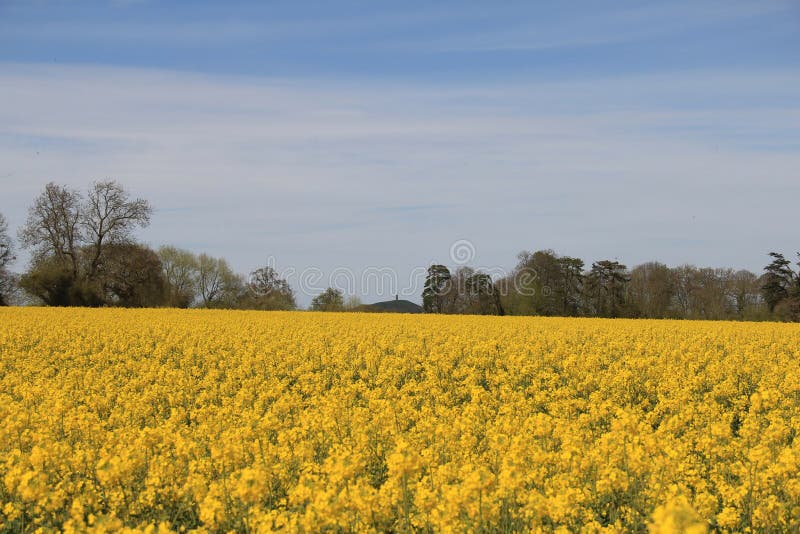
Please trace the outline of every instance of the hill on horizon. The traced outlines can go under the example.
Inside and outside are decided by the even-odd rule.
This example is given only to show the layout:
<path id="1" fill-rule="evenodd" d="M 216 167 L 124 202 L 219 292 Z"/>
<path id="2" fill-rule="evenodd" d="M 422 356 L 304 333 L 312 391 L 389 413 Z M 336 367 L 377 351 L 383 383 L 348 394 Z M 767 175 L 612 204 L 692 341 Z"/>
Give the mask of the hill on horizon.
<path id="1" fill-rule="evenodd" d="M 417 304 L 407 300 L 395 299 L 393 300 L 385 301 L 364 305 L 360 311 L 368 311 L 392 313 L 423 313 L 423 308 Z"/>

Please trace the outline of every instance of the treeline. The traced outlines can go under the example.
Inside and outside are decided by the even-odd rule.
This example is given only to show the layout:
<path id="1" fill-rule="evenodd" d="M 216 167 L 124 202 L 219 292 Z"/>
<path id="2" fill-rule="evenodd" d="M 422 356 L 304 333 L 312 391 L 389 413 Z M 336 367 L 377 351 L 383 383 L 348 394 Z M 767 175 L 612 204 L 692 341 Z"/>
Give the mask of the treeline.
<path id="1" fill-rule="evenodd" d="M 32 253 L 28 269 L 19 276 L 8 270 L 14 259 L 14 248 L 5 219 L 0 213 L 0 305 L 26 300 L 53 306 L 190 307 L 289 310 L 298 308 L 292 287 L 270 266 L 261 267 L 245 276 L 234 272 L 226 260 L 169 246 L 152 249 L 134 239 L 134 230 L 148 226 L 153 208 L 145 199 L 134 198 L 116 181 L 95 182 L 84 193 L 50 182 L 29 208 L 27 220 L 18 233 L 20 245 Z M 551 250 L 520 253 L 516 267 L 508 275 L 495 280 L 488 274 L 463 266 L 453 272 L 439 263 L 429 267 L 422 296 L 425 313 L 758 320 L 800 321 L 800 270 L 780 253 L 770 252 L 771 261 L 760 275 L 744 270 L 701 268 L 689 265 L 672 267 L 653 261 L 630 269 L 615 260 L 596 261 L 587 268 L 580 258 L 559 255 Z M 314 298 L 309 309 L 322 311 L 369 310 L 355 297 L 346 298 L 338 289 L 329 288 Z"/>
<path id="2" fill-rule="evenodd" d="M 167 246 L 154 250 L 134 240 L 133 230 L 149 225 L 152 208 L 147 200 L 131 197 L 117 181 L 104 181 L 93 183 L 85 194 L 54 183 L 48 184 L 30 208 L 26 222 L 19 232 L 21 246 L 31 251 L 31 262 L 26 272 L 17 277 L 7 268 L 14 259 L 12 242 L 5 219 L 0 214 L 0 306 L 19 299 L 21 291 L 37 303 L 51 306 L 196 307 L 276 310 L 293 309 L 297 306 L 294 294 L 288 283 L 270 266 L 262 267 L 245 276 L 235 273 L 224 259 Z"/>
<path id="3" fill-rule="evenodd" d="M 423 296 L 423 309 L 429 313 L 565 316 L 734 320 L 771 320 L 800 321 L 800 271 L 795 271 L 791 262 L 779 253 L 769 253 L 771 260 L 760 276 L 749 271 L 718 268 L 701 268 L 690 265 L 672 267 L 656 262 L 648 262 L 630 269 L 618 261 L 606 260 L 594 262 L 588 269 L 580 258 L 561 256 L 550 250 L 520 253 L 518 263 L 510 274 L 494 282 L 485 274 L 464 266 L 452 273 L 443 265 L 432 265 L 428 270 Z"/>

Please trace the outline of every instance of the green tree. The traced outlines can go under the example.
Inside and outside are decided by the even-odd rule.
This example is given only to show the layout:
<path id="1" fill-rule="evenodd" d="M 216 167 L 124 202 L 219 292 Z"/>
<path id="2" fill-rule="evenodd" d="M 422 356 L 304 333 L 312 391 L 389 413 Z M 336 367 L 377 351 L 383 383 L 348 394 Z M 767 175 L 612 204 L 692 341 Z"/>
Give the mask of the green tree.
<path id="1" fill-rule="evenodd" d="M 498 282 L 499 294 L 503 307 L 510 315 L 521 315 L 572 316 L 580 315 L 582 310 L 582 293 L 584 281 L 583 270 L 584 262 L 580 259 L 567 256 L 560 256 L 550 249 L 531 252 L 523 251 L 518 256 L 518 262 L 511 274 Z"/>
<path id="2" fill-rule="evenodd" d="M 161 263 L 165 286 L 165 304 L 170 307 L 188 308 L 197 300 L 198 290 L 199 266 L 198 258 L 190 251 L 171 246 L 163 246 L 158 249 L 158 253 Z"/>
<path id="3" fill-rule="evenodd" d="M 495 287 L 489 275 L 475 270 L 466 266 L 462 266 L 454 273 L 444 289 L 442 308 L 442 313 L 467 314 L 495 315 L 500 314 L 495 293 Z"/>
<path id="4" fill-rule="evenodd" d="M 515 270 L 519 273 L 530 273 L 528 277 L 519 277 L 518 289 L 526 296 L 528 314 L 549 316 L 560 315 L 560 298 L 556 293 L 555 289 L 562 284 L 561 268 L 559 262 L 559 258 L 553 250 L 540 250 L 532 253 L 523 251 L 518 257 L 518 264 Z"/>
<path id="5" fill-rule="evenodd" d="M 293 290 L 286 279 L 281 278 L 278 272 L 271 266 L 265 266 L 251 272 L 246 288 L 246 294 L 239 307 L 262 310 L 291 310 L 297 308 Z"/>
<path id="6" fill-rule="evenodd" d="M 85 198 L 75 190 L 50 182 L 30 207 L 26 223 L 19 232 L 21 244 L 32 251 L 32 260 L 29 269 L 20 279 L 20 286 L 47 305 L 95 306 L 115 304 L 116 300 L 106 301 L 110 294 L 105 291 L 99 272 L 105 259 L 105 254 L 114 247 L 133 244 L 132 232 L 135 227 L 147 226 L 152 208 L 142 199 L 131 199 L 128 193 L 116 181 L 94 182 Z"/>
<path id="7" fill-rule="evenodd" d="M 446 313 L 446 303 L 452 277 L 450 271 L 446 266 L 439 264 L 433 264 L 428 269 L 422 296 L 423 304 L 423 310 L 427 313 Z"/>
<path id="8" fill-rule="evenodd" d="M 625 309 L 627 285 L 630 279 L 628 275 L 626 266 L 616 261 L 602 260 L 593 263 L 590 271 L 587 277 L 587 281 L 589 302 L 594 315 L 605 317 L 621 317 Z"/>
<path id="9" fill-rule="evenodd" d="M 76 279 L 71 268 L 55 255 L 43 256 L 34 256 L 28 269 L 19 279 L 19 284 L 22 289 L 42 303 L 49 306 L 99 306 L 104 303 L 98 287 L 90 284 L 83 278 Z"/>
<path id="10" fill-rule="evenodd" d="M 206 308 L 232 308 L 236 306 L 244 285 L 240 277 L 235 274 L 225 259 L 212 257 L 204 253 L 198 256 L 198 291 L 200 298 L 200 305 Z"/>
<path id="11" fill-rule="evenodd" d="M 466 281 L 466 288 L 471 300 L 470 312 L 482 315 L 503 315 L 503 310 L 498 297 L 497 288 L 488 274 L 480 272 L 474 272 Z"/>
<path id="12" fill-rule="evenodd" d="M 762 278 L 762 294 L 770 312 L 778 319 L 792 321 L 800 321 L 800 270 L 794 271 L 789 260 L 779 253 L 772 252 L 768 254 L 774 259 L 771 263 L 765 267 L 765 272 Z M 796 263 L 800 268 L 800 260 Z"/>
<path id="13" fill-rule="evenodd" d="M 762 294 L 770 312 L 774 311 L 777 305 L 797 292 L 800 281 L 799 275 L 792 270 L 791 266 L 791 262 L 785 258 L 783 254 L 770 251 L 769 255 L 774 260 L 764 268 L 765 272 L 763 276 Z"/>
<path id="14" fill-rule="evenodd" d="M 322 293 L 313 298 L 311 304 L 310 309 L 314 311 L 344 311 L 344 297 L 342 292 L 336 289 L 329 287 Z"/>
<path id="15" fill-rule="evenodd" d="M 164 305 L 166 301 L 166 284 L 160 259 L 156 252 L 144 246 L 132 243 L 108 244 L 103 251 L 102 262 L 96 266 L 95 279 L 102 288 L 104 302 L 109 305 L 127 307 L 156 307 Z"/>

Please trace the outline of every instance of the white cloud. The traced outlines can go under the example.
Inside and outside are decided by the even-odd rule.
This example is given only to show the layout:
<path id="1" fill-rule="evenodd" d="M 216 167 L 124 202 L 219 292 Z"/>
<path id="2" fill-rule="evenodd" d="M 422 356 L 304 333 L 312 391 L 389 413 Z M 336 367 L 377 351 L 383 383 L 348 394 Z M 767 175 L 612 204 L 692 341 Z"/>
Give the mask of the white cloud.
<path id="1" fill-rule="evenodd" d="M 15 226 L 23 223 L 26 207 L 48 180 L 83 188 L 90 180 L 113 176 L 160 208 L 144 237 L 154 245 L 169 242 L 228 257 L 243 272 L 273 254 L 281 265 L 333 267 L 393 266 L 404 272 L 432 260 L 446 261 L 451 242 L 466 237 L 476 244 L 479 264 L 511 266 L 519 249 L 549 247 L 590 260 L 609 255 L 633 263 L 650 259 L 759 268 L 766 250 L 797 248 L 793 205 L 800 192 L 796 171 L 800 166 L 799 103 L 793 93 L 800 75 L 787 71 L 695 73 L 542 83 L 447 85 L 358 83 L 211 76 L 165 71 L 80 66 L 64 67 L 4 64 L 0 69 L 0 159 L 1 209 Z"/>

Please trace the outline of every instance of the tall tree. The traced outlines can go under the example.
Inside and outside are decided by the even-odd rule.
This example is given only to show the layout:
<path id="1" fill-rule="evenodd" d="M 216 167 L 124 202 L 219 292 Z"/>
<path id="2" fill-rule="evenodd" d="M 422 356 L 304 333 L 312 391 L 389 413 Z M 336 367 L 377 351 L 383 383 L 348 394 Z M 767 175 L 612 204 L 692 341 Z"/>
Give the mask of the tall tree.
<path id="1" fill-rule="evenodd" d="M 582 292 L 584 281 L 583 270 L 584 262 L 580 259 L 567 256 L 560 256 L 550 249 L 531 252 L 523 251 L 518 256 L 518 262 L 510 276 L 498 282 L 498 287 L 502 288 L 501 297 L 505 308 L 511 314 L 522 315 L 571 316 L 580 315 L 582 306 Z"/>
<path id="2" fill-rule="evenodd" d="M 728 292 L 728 279 L 732 272 L 728 269 L 700 268 L 695 272 L 694 289 L 692 296 L 692 317 L 698 319 L 721 320 L 732 318 L 735 314 L 734 306 Z"/>
<path id="3" fill-rule="evenodd" d="M 665 318 L 673 315 L 673 302 L 675 295 L 675 276 L 673 272 L 667 265 L 657 262 L 647 262 L 632 269 L 630 273 L 630 282 L 628 288 L 629 301 L 633 312 L 636 316 L 648 318 Z"/>
<path id="4" fill-rule="evenodd" d="M 152 208 L 146 200 L 139 198 L 131 199 L 129 194 L 116 181 L 100 181 L 92 184 L 83 207 L 81 215 L 81 222 L 90 252 L 90 262 L 88 272 L 88 278 L 93 279 L 98 271 L 104 251 L 106 246 L 126 244 L 130 243 L 132 230 L 137 227 L 145 227 L 149 224 Z"/>
<path id="5" fill-rule="evenodd" d="M 777 319 L 793 321 L 800 321 L 800 270 L 794 271 L 789 260 L 779 253 L 771 252 L 769 255 L 774 259 L 771 263 L 765 267 L 765 273 L 762 277 L 763 283 L 761 288 L 764 299 L 770 311 Z M 796 263 L 800 268 L 800 260 Z M 800 258 L 800 251 L 797 256 Z"/>
<path id="6" fill-rule="evenodd" d="M 792 295 L 792 291 L 800 285 L 800 275 L 794 272 L 791 266 L 791 262 L 785 258 L 783 254 L 770 251 L 769 255 L 774 260 L 764 268 L 765 272 L 763 276 L 762 294 L 770 312 L 773 312 L 778 304 Z"/>
<path id="7" fill-rule="evenodd" d="M 205 254 L 200 254 L 198 258 L 198 288 L 202 305 L 207 308 L 220 307 L 234 307 L 232 302 L 242 283 L 223 258 L 215 258 Z"/>
<path id="8" fill-rule="evenodd" d="M 158 249 L 158 253 L 161 263 L 166 289 L 166 305 L 172 307 L 187 308 L 193 304 L 197 297 L 199 266 L 197 257 L 190 251 L 170 246 L 163 246 Z"/>
<path id="9" fill-rule="evenodd" d="M 560 313 L 569 316 L 577 316 L 581 314 L 582 295 L 584 282 L 584 274 L 583 276 L 584 263 L 582 259 L 574 257 L 564 256 L 558 258 L 560 280 L 555 289 L 555 293 L 560 302 Z"/>
<path id="10" fill-rule="evenodd" d="M 496 292 L 496 288 L 491 278 L 488 274 L 480 272 L 476 272 L 466 279 L 466 288 L 467 292 L 470 296 L 470 304 L 469 308 L 470 312 L 482 315 L 503 315 L 502 307 L 499 303 Z"/>
<path id="11" fill-rule="evenodd" d="M 595 315 L 607 317 L 622 317 L 625 306 L 626 286 L 630 279 L 628 275 L 626 266 L 616 261 L 602 260 L 593 263 L 587 278 L 587 283 L 589 291 L 589 296 Z"/>
<path id="12" fill-rule="evenodd" d="M 7 267 L 15 260 L 13 252 L 13 243 L 11 238 L 8 233 L 8 227 L 7 222 L 4 216 L 0 213 L 0 306 L 4 306 L 8 305 L 14 285 L 14 277 Z"/>
<path id="13" fill-rule="evenodd" d="M 114 303 L 105 301 L 106 294 L 99 276 L 106 248 L 132 243 L 131 232 L 137 226 L 145 226 L 149 221 L 151 209 L 148 203 L 141 199 L 131 200 L 127 192 L 115 181 L 94 182 L 85 199 L 75 190 L 50 182 L 29 209 L 28 218 L 20 233 L 20 240 L 23 246 L 33 250 L 31 266 L 20 280 L 20 286 L 49 305 L 82 305 L 95 306 Z"/>
<path id="14" fill-rule="evenodd" d="M 46 185 L 44 190 L 29 209 L 28 217 L 25 225 L 20 232 L 20 241 L 24 248 L 32 248 L 35 260 L 40 260 L 46 256 L 54 256 L 56 264 L 60 265 L 69 270 L 73 279 L 77 279 L 79 264 L 78 250 L 82 242 L 82 221 L 81 199 L 78 192 L 51 182 Z"/>
<path id="15" fill-rule="evenodd" d="M 452 277 L 450 271 L 446 266 L 439 264 L 433 264 L 428 269 L 422 296 L 423 300 L 423 308 L 426 313 L 446 313 L 446 299 Z"/>
<path id="16" fill-rule="evenodd" d="M 518 264 L 515 271 L 522 273 L 528 273 L 532 275 L 521 281 L 525 287 L 519 287 L 521 294 L 525 294 L 530 314 L 547 316 L 560 315 L 561 299 L 556 293 L 556 288 L 562 285 L 561 268 L 557 254 L 552 250 L 541 250 L 531 253 L 524 251 L 518 255 Z"/>
<path id="17" fill-rule="evenodd" d="M 744 320 L 762 317 L 765 306 L 760 293 L 760 281 L 757 275 L 747 270 L 740 270 L 733 273 L 728 279 L 728 291 L 730 299 L 733 301 L 736 315 L 736 318 Z"/>

